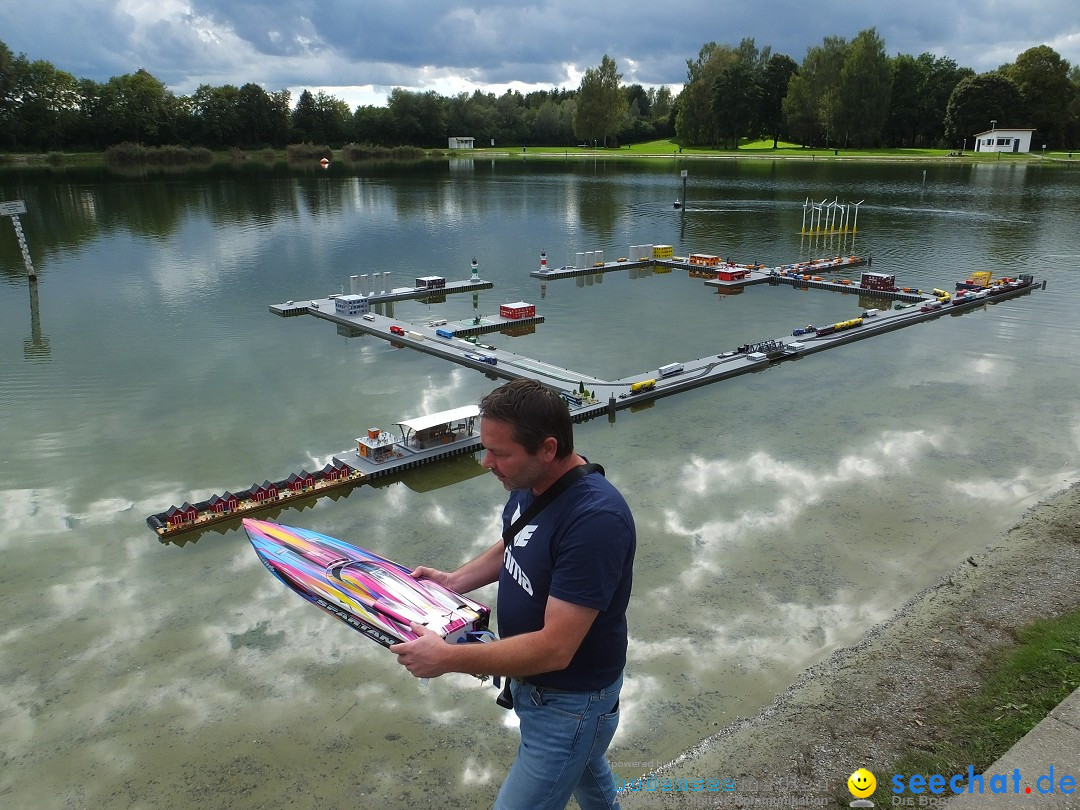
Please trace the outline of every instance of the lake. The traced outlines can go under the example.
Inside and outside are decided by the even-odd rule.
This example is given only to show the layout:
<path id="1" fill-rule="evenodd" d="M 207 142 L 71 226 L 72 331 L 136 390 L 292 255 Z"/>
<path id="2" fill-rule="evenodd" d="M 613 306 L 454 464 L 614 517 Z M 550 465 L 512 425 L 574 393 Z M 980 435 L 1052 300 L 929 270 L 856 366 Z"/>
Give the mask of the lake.
<path id="1" fill-rule="evenodd" d="M 144 525 L 147 514 L 324 464 L 369 428 L 476 402 L 498 382 L 472 370 L 369 337 L 346 337 L 324 320 L 274 317 L 267 305 L 349 291 L 351 274 L 389 272 L 394 287 L 431 274 L 465 280 L 474 257 L 491 291 L 395 305 L 395 316 L 417 323 L 495 314 L 501 302 L 530 301 L 547 321 L 525 336 L 487 335 L 484 342 L 610 379 L 789 333 L 794 327 L 855 317 L 868 302 L 859 296 L 764 286 L 725 296 L 684 273 L 607 275 L 542 284 L 529 276 L 545 250 L 550 267 L 574 263 L 576 252 L 601 249 L 610 261 L 644 242 L 770 265 L 855 252 L 903 286 L 950 289 L 972 271 L 1034 275 L 1047 289 L 865 340 L 577 426 L 577 448 L 602 465 L 634 509 L 639 537 L 622 725 L 610 752 L 617 774 L 635 777 L 741 717 L 755 714 L 813 663 L 859 638 L 959 562 L 1003 536 L 1031 505 L 1079 479 L 1080 174 L 1052 165 L 769 161 L 622 162 L 529 157 L 518 160 L 458 159 L 409 165 L 251 166 L 176 173 L 39 170 L 0 171 L 0 201 L 25 200 L 24 229 L 39 281 L 29 284 L 10 220 L 0 220 L 0 594 L 6 620 L 0 634 L 0 800 L 10 806 L 264 808 L 375 803 L 388 808 L 489 807 L 518 744 L 511 714 L 495 706 L 495 688 L 459 674 L 420 684 L 399 668 L 393 656 L 288 592 L 261 567 L 243 532 L 232 527 L 164 545 Z M 503 489 L 471 456 L 281 512 L 274 519 L 346 539 L 408 565 L 456 566 L 498 538 Z M 857 234 L 809 237 L 800 234 L 807 200 L 860 202 Z M 687 169 L 687 211 L 673 209 Z"/>

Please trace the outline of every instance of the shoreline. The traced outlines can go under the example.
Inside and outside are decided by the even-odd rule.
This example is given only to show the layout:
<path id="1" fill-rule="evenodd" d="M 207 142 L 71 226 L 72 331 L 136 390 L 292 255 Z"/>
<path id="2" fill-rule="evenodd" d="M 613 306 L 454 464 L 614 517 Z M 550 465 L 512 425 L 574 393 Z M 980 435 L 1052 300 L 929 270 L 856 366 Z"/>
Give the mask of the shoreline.
<path id="1" fill-rule="evenodd" d="M 870 631 L 858 644 L 834 651 L 827 659 L 811 667 L 755 717 L 739 719 L 653 772 L 659 780 L 717 780 L 735 783 L 729 792 L 647 790 L 619 795 L 623 810 L 661 807 L 846 806 L 850 799 L 845 780 L 858 767 L 887 768 L 903 753 L 935 735 L 923 718 L 977 686 L 987 653 L 1010 642 L 1013 631 L 1036 620 L 1060 615 L 1080 606 L 1075 572 L 1080 569 L 1080 484 L 1075 484 L 1031 507 L 1013 527 L 901 606 L 891 619 Z M 879 786 L 889 777 L 878 774 Z"/>
<path id="2" fill-rule="evenodd" d="M 893 164 L 927 163 L 951 165 L 986 165 L 1006 163 L 1013 165 L 1051 165 L 1066 167 L 1080 164 L 1080 154 L 1074 157 L 1065 150 L 1048 155 L 1032 153 L 996 153 L 932 154 L 903 152 L 867 154 L 854 150 L 814 148 L 795 150 L 788 148 L 756 150 L 698 151 L 695 147 L 681 153 L 675 146 L 671 151 L 635 151 L 630 145 L 626 148 L 574 147 L 482 147 L 474 149 L 429 149 L 421 158 L 396 158 L 374 157 L 351 160 L 341 156 L 342 149 L 330 150 L 336 161 L 348 165 L 363 165 L 372 161 L 460 159 L 513 160 L 541 159 L 574 160 L 633 160 L 681 162 L 714 161 L 851 162 Z M 67 151 L 57 150 L 43 153 L 0 152 L 0 169 L 51 168 L 103 168 L 126 169 L 165 168 L 161 163 L 143 162 L 112 166 L 105 160 L 105 152 Z M 286 150 L 272 150 L 272 157 L 267 159 L 265 150 L 243 150 L 239 157 L 229 150 L 216 150 L 209 164 L 191 163 L 166 168 L 185 168 L 195 170 L 206 166 L 243 165 L 260 162 L 272 165 L 281 162 L 303 165 L 307 160 L 287 157 Z"/>

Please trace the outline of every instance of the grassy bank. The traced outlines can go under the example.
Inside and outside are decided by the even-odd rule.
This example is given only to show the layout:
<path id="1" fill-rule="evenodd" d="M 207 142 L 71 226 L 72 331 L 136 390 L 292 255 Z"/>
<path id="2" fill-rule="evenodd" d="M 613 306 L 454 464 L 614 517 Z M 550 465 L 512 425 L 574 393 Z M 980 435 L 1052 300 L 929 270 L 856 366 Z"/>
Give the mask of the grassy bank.
<path id="1" fill-rule="evenodd" d="M 675 139 L 660 139 L 652 141 L 625 145 L 618 147 L 587 146 L 565 147 L 504 146 L 471 150 L 452 150 L 451 155 L 462 156 L 478 153 L 488 156 L 520 157 L 524 155 L 594 158 L 599 156 L 623 159 L 634 158 L 668 160 L 705 159 L 822 160 L 911 161 L 976 162 L 1031 162 L 1050 161 L 1080 164 L 1080 152 L 1022 153 L 1015 154 L 966 152 L 962 154 L 946 149 L 871 149 L 813 148 L 782 141 L 774 149 L 772 140 L 742 142 L 738 149 L 713 149 L 702 147 L 681 147 Z"/>
<path id="2" fill-rule="evenodd" d="M 413 147 L 382 148 L 351 144 L 336 151 L 324 146 L 316 148 L 330 159 L 348 162 L 369 159 L 409 159 L 482 156 L 486 158 L 517 158 L 532 156 L 595 159 L 599 157 L 620 159 L 673 160 L 707 159 L 718 160 L 798 160 L 929 161 L 955 163 L 1042 163 L 1080 165 L 1080 151 L 1018 154 L 966 152 L 962 155 L 945 149 L 868 149 L 810 148 L 781 141 L 774 150 L 772 140 L 743 142 L 738 149 L 712 149 L 701 147 L 681 147 L 675 139 L 659 139 L 612 148 L 579 146 L 535 146 L 505 145 L 465 150 L 422 149 Z M 93 166 L 106 164 L 105 152 L 52 152 L 30 154 L 0 153 L 0 166 Z M 297 160 L 295 144 L 287 149 L 240 150 L 236 148 L 211 152 L 211 164 L 273 163 Z"/>
<path id="3" fill-rule="evenodd" d="M 900 756 L 890 767 L 882 769 L 881 774 L 966 774 L 969 764 L 978 773 L 984 771 L 1053 710 L 1059 703 L 1080 686 L 1080 609 L 1053 619 L 1038 621 L 1014 632 L 1015 644 L 997 649 L 987 656 L 985 674 L 979 689 L 953 705 L 937 708 L 925 717 L 926 727 L 932 731 L 921 747 L 912 749 Z"/>
<path id="4" fill-rule="evenodd" d="M 103 151 L 28 153 L 0 153 L 0 167 L 50 167 L 54 168 L 111 166 L 120 167 L 195 167 L 215 165 L 235 165 L 260 164 L 273 166 L 278 163 L 300 164 L 305 163 L 318 163 L 323 157 L 330 161 L 359 162 L 370 160 L 412 160 L 445 157 L 444 150 L 426 150 L 413 147 L 379 147 L 362 144 L 348 144 L 336 150 L 324 145 L 292 144 L 284 149 L 265 148 L 250 150 L 235 148 L 214 151 L 203 148 L 190 148 L 170 146 L 148 148 L 135 144 L 127 143 L 113 146 Z"/>

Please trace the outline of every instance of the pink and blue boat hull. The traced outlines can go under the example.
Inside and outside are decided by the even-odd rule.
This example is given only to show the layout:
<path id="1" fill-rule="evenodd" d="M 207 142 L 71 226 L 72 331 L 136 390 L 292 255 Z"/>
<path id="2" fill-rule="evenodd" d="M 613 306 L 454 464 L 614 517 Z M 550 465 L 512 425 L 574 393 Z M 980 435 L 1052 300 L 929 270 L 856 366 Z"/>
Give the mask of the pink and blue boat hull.
<path id="1" fill-rule="evenodd" d="M 491 610 L 480 603 L 449 590 L 430 580 L 414 580 L 408 568 L 364 549 L 314 531 L 245 517 L 243 526 L 259 559 L 276 578 L 303 598 L 380 644 L 387 646 L 418 637 L 409 624 L 415 622 L 434 630 L 451 642 L 474 641 L 487 630 Z"/>

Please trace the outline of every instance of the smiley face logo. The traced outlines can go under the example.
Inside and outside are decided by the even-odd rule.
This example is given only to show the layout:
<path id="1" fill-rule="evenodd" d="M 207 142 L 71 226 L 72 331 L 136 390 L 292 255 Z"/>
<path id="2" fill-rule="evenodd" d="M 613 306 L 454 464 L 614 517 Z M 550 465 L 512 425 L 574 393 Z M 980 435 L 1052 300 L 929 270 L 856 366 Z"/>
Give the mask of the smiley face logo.
<path id="1" fill-rule="evenodd" d="M 848 783 L 849 790 L 854 797 L 863 799 L 871 795 L 876 790 L 876 778 L 870 771 L 864 768 L 860 768 L 849 776 Z"/>

